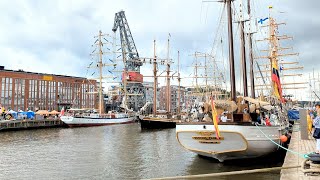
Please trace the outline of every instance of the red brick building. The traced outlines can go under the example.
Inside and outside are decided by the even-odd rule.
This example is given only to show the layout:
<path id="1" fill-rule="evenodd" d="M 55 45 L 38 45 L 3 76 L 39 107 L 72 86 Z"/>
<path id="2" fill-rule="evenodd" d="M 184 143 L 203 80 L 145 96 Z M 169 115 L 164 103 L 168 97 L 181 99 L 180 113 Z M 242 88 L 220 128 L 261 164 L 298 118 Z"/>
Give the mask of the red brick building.
<path id="1" fill-rule="evenodd" d="M 93 108 L 97 107 L 97 97 L 96 91 L 97 85 L 96 80 L 89 80 L 85 78 L 59 75 L 30 72 L 26 72 L 22 70 L 17 71 L 4 69 L 4 66 L 0 66 L 0 91 L 1 97 L 0 102 L 3 107 L 12 109 L 16 111 L 20 109 L 23 110 L 29 109 L 30 110 L 42 109 L 51 110 L 59 110 L 63 107 L 70 108 Z"/>

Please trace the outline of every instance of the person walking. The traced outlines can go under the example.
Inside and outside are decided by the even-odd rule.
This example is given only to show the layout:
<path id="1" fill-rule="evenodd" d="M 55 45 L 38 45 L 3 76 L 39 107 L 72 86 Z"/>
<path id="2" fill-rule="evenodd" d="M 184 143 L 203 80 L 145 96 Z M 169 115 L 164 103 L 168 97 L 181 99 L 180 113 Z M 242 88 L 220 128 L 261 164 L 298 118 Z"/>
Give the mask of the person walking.
<path id="1" fill-rule="evenodd" d="M 313 137 L 316 138 L 316 153 L 320 154 L 320 104 L 318 104 L 316 105 L 316 109 L 317 115 L 315 119 L 314 117 L 313 124 L 315 129 L 314 132 Z"/>

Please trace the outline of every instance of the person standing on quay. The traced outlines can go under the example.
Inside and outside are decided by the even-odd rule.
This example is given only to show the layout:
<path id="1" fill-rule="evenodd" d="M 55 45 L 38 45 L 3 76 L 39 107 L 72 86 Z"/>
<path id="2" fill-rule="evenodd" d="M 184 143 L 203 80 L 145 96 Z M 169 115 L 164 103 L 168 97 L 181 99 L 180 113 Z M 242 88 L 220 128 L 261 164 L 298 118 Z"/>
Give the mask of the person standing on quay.
<path id="1" fill-rule="evenodd" d="M 315 132 L 317 128 L 320 129 L 320 104 L 318 104 L 316 105 L 316 109 L 317 115 L 315 119 L 314 117 L 313 124 L 315 128 Z M 316 144 L 316 153 L 320 154 L 320 140 L 319 138 L 315 140 L 317 141 Z"/>
<path id="2" fill-rule="evenodd" d="M 312 110 L 308 110 L 307 113 L 307 119 L 308 131 L 308 135 L 312 135 L 312 131 L 313 119 L 313 115 Z"/>

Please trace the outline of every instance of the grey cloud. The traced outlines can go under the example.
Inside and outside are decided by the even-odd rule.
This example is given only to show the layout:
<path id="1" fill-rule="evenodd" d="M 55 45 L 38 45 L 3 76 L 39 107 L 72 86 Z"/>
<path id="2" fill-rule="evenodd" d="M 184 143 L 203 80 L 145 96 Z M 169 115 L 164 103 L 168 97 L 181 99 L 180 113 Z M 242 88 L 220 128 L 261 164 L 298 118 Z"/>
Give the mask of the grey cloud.
<path id="1" fill-rule="evenodd" d="M 57 73 L 68 74 L 72 72 L 80 76 L 85 76 L 85 65 L 90 63 L 89 53 L 93 50 L 91 45 L 94 41 L 93 36 L 100 30 L 107 33 L 111 33 L 115 13 L 121 9 L 125 10 L 132 33 L 141 57 L 153 57 L 153 39 L 156 38 L 159 56 L 166 57 L 166 41 L 168 33 L 171 32 L 171 50 L 172 58 L 176 59 L 178 50 L 180 50 L 180 56 L 182 67 L 188 71 L 193 58 L 188 55 L 198 51 L 210 51 L 215 34 L 219 14 L 222 4 L 218 3 L 205 4 L 200 1 L 154 1 L 147 0 L 139 1 L 98 1 L 94 4 L 90 1 L 23 1 L 8 1 L 1 2 L 0 20 L 4 24 L 0 30 L 0 51 L 9 48 L 27 52 L 32 55 L 38 61 L 45 61 L 49 64 L 60 62 L 71 62 L 72 66 L 59 69 L 59 66 L 55 67 Z M 312 0 L 307 3 L 299 0 L 279 0 L 275 1 L 254 1 L 256 9 L 256 18 L 268 16 L 268 5 L 274 5 L 274 11 L 283 11 L 287 13 L 273 13 L 280 21 L 285 20 L 287 25 L 279 28 L 279 32 L 294 36 L 294 41 L 284 43 L 293 47 L 295 51 L 300 53 L 301 62 L 305 67 L 306 73 L 313 69 L 315 58 L 320 57 L 318 49 L 320 40 L 318 33 L 320 23 L 317 17 L 320 1 Z M 239 58 L 238 40 L 235 40 L 236 62 Z M 51 58 L 53 52 L 62 53 L 61 57 L 57 54 L 55 58 L 62 58 L 58 60 Z M 10 62 L 4 62 L 5 66 L 10 66 Z"/>

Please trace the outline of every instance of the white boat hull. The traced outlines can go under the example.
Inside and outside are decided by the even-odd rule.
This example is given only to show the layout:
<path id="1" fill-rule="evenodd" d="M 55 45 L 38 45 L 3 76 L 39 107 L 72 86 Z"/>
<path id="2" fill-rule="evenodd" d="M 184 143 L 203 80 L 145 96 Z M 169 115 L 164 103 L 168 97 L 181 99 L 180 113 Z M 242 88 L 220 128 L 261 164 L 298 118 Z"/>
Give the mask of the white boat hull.
<path id="1" fill-rule="evenodd" d="M 220 139 L 216 139 L 216 132 L 213 125 L 176 125 L 176 136 L 180 144 L 185 148 L 200 155 L 210 157 L 217 159 L 221 162 L 228 160 L 238 159 L 253 158 L 266 155 L 277 150 L 278 146 L 272 142 L 264 135 L 260 131 L 256 126 L 225 125 L 219 125 L 220 137 L 224 137 Z M 264 127 L 259 127 L 269 138 L 278 143 L 280 143 L 280 139 L 281 131 L 279 127 L 266 127 L 262 126 Z"/>
<path id="2" fill-rule="evenodd" d="M 117 124 L 122 124 L 134 122 L 134 117 L 115 118 L 98 118 L 82 117 L 64 116 L 62 116 L 60 117 L 61 121 L 62 121 L 70 127 L 89 126 L 99 126 Z"/>

